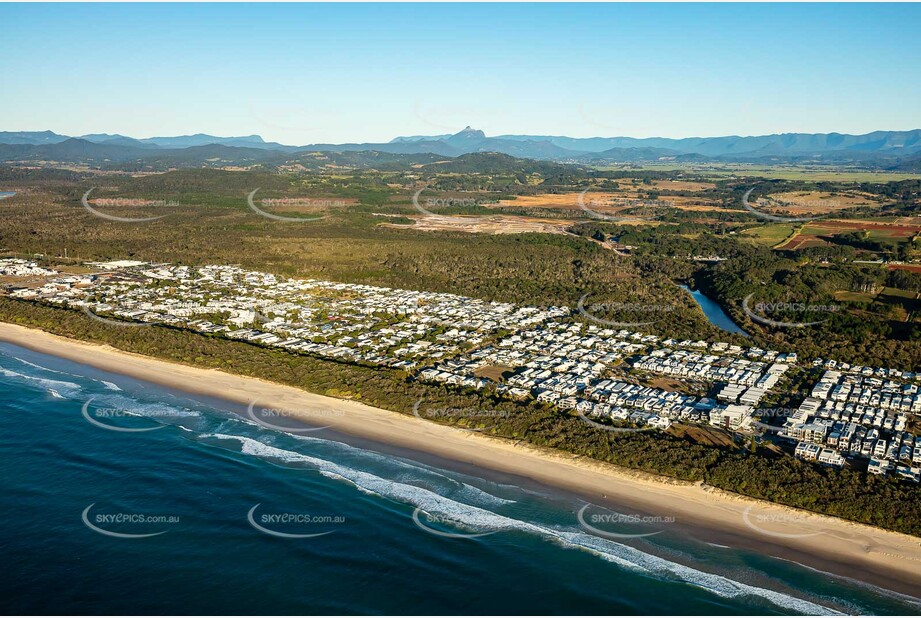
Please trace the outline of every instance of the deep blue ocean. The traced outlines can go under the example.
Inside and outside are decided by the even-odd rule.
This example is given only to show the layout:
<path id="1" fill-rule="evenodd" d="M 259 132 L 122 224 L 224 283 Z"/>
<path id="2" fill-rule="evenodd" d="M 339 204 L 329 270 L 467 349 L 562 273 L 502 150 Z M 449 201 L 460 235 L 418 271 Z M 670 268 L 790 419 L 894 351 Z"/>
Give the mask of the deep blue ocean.
<path id="1" fill-rule="evenodd" d="M 579 499 L 493 478 L 482 478 L 355 443 L 321 430 L 296 435 L 270 430 L 241 415 L 246 408 L 190 395 L 0 343 L 0 377 L 3 522 L 0 550 L 6 568 L 0 584 L 5 613 L 154 614 L 713 614 L 918 613 L 920 606 L 912 600 L 775 558 L 706 543 L 658 521 L 654 535 L 618 541 L 591 534 L 578 524 Z M 644 534 L 650 524 L 642 522 L 618 528 Z"/>

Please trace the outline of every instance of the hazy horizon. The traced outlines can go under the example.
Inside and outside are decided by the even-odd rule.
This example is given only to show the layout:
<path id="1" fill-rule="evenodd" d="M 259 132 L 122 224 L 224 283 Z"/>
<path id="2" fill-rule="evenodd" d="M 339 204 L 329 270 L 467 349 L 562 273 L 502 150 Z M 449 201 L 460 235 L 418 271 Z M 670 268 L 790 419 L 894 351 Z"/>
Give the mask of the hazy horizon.
<path id="1" fill-rule="evenodd" d="M 0 4 L 0 17 L 6 26 L 0 45 L 0 76 L 8 94 L 0 103 L 5 130 L 50 130 L 70 136 L 104 132 L 143 137 L 205 133 L 218 136 L 256 135 L 285 144 L 385 142 L 397 136 L 454 133 L 468 125 L 492 135 L 509 134 L 683 138 L 788 133 L 867 133 L 877 130 L 910 130 L 921 127 L 921 61 L 921 41 L 915 34 L 921 11 L 919 5 L 660 5 L 530 5 L 525 16 L 522 5 L 214 5 L 40 5 Z"/>
<path id="2" fill-rule="evenodd" d="M 557 137 L 584 139 L 598 138 L 605 139 L 615 138 L 650 139 L 682 139 L 739 137 L 743 138 L 800 133 L 811 134 L 836 134 L 862 135 L 877 132 L 907 132 L 921 130 L 921 126 L 905 129 L 897 129 L 881 128 L 856 134 L 839 131 L 814 132 L 804 131 L 764 134 L 745 134 L 737 133 L 721 135 L 690 135 L 682 136 L 648 135 L 639 136 L 631 135 L 608 135 L 604 134 L 588 135 L 572 135 L 543 131 L 524 133 L 500 133 L 492 134 L 486 131 L 486 136 L 490 138 L 514 135 Z M 219 135 L 202 131 L 197 131 L 181 134 L 136 135 L 123 133 L 117 134 L 140 140 L 161 138 L 184 137 L 200 134 L 222 139 L 231 138 L 260 137 L 267 143 L 279 143 L 285 146 L 307 146 L 312 144 L 295 143 L 281 139 L 269 139 L 260 133 L 244 132 L 233 134 Z M 103 129 L 86 133 L 77 134 L 45 128 L 33 128 L 19 129 L 0 126 L 0 132 L 22 133 L 50 131 L 56 134 L 73 138 L 80 138 L 87 136 L 117 133 Z M 397 138 L 430 137 L 455 134 L 462 131 L 464 127 L 441 134 L 433 132 L 428 134 L 402 134 L 378 141 L 358 140 L 365 143 L 388 143 Z M 330 140 L 323 142 L 313 142 L 317 144 L 338 144 L 353 143 L 357 140 Z M 477 127 L 471 126 L 476 131 Z"/>

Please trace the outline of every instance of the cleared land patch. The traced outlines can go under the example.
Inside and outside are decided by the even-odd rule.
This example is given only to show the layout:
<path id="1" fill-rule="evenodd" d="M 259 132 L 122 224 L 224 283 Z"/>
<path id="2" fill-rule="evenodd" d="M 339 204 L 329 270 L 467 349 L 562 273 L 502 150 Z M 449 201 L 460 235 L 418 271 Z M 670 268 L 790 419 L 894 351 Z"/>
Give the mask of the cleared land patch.
<path id="1" fill-rule="evenodd" d="M 497 234 L 514 234 L 530 232 L 537 232 L 557 234 L 567 234 L 566 229 L 575 223 L 573 220 L 551 219 L 541 219 L 518 216 L 507 216 L 503 215 L 483 217 L 475 216 L 409 216 L 414 222 L 411 226 L 388 223 L 379 223 L 383 227 L 399 227 L 424 231 L 452 231 L 470 233 Z"/>
<path id="2" fill-rule="evenodd" d="M 680 180 L 655 180 L 652 185 L 656 190 L 675 191 L 683 191 L 700 192 L 715 189 L 716 185 L 713 183 L 692 181 Z"/>
<path id="3" fill-rule="evenodd" d="M 767 224 L 739 231 L 739 235 L 746 238 L 759 245 L 772 247 L 788 238 L 794 232 L 795 228 L 792 224 Z"/>
<path id="4" fill-rule="evenodd" d="M 776 215 L 792 216 L 825 215 L 857 207 L 866 207 L 879 206 L 883 203 L 869 194 L 855 192 L 794 191 L 779 193 L 774 193 L 756 200 L 756 206 L 760 211 Z"/>
<path id="5" fill-rule="evenodd" d="M 826 220 L 809 222 L 794 236 L 785 243 L 777 248 L 784 250 L 795 250 L 813 246 L 821 246 L 827 244 L 825 238 L 856 231 L 866 231 L 869 239 L 880 240 L 906 241 L 921 233 L 921 226 L 914 224 L 896 224 L 885 221 L 863 220 Z"/>
<path id="6" fill-rule="evenodd" d="M 477 377 L 485 378 L 495 382 L 501 382 L 514 373 L 515 369 L 511 367 L 500 365 L 488 365 L 475 370 L 473 373 Z"/>
<path id="7" fill-rule="evenodd" d="M 587 192 L 581 199 L 586 208 L 599 213 L 615 215 L 632 208 L 640 208 L 649 206 L 665 209 L 672 208 L 682 210 L 705 212 L 720 210 L 716 202 L 707 198 L 684 196 L 661 195 L 652 199 L 643 191 L 636 191 L 627 186 L 623 192 Z M 509 208 L 541 210 L 539 209 L 581 211 L 580 200 L 580 192 L 519 196 L 514 199 L 504 199 L 495 204 L 488 204 L 487 207 L 501 209 Z"/>
<path id="8" fill-rule="evenodd" d="M 909 264 L 890 264 L 886 267 L 890 270 L 905 270 L 911 272 L 916 272 L 921 273 L 921 265 Z"/>

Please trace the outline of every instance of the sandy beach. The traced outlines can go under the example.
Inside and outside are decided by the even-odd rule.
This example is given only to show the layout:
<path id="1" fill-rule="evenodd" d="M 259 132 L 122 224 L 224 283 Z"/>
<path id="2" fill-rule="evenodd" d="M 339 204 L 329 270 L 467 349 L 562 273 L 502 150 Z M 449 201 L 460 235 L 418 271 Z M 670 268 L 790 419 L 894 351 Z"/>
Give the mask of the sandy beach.
<path id="1" fill-rule="evenodd" d="M 486 436 L 354 402 L 325 397 L 275 383 L 158 360 L 104 346 L 77 341 L 10 324 L 0 323 L 0 340 L 41 352 L 186 392 L 247 404 L 256 401 L 260 407 L 280 408 L 310 424 L 328 426 L 344 434 L 528 480 L 577 495 L 596 504 L 610 504 L 674 518 L 676 525 L 701 540 L 749 549 L 916 597 L 921 589 L 921 538 L 905 535 L 754 500 L 698 484 L 687 483 L 628 470 L 592 460 Z"/>

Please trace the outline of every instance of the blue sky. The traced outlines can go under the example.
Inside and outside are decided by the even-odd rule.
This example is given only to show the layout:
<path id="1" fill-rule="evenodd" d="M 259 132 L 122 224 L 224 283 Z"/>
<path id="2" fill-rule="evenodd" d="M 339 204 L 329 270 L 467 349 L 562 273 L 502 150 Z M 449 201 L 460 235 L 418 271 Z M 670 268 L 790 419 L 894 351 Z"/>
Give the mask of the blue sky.
<path id="1" fill-rule="evenodd" d="M 219 135 L 261 134 L 265 139 L 292 144 L 388 140 L 397 135 L 448 133 L 471 125 L 491 135 L 507 133 L 684 137 L 785 132 L 863 132 L 921 128 L 921 5 L 867 4 L 702 4 L 567 4 L 272 4 L 114 4 L 82 5 L 1 4 L 0 9 L 0 130 L 50 130 L 73 135 L 104 131 L 143 137 L 201 132 Z"/>

